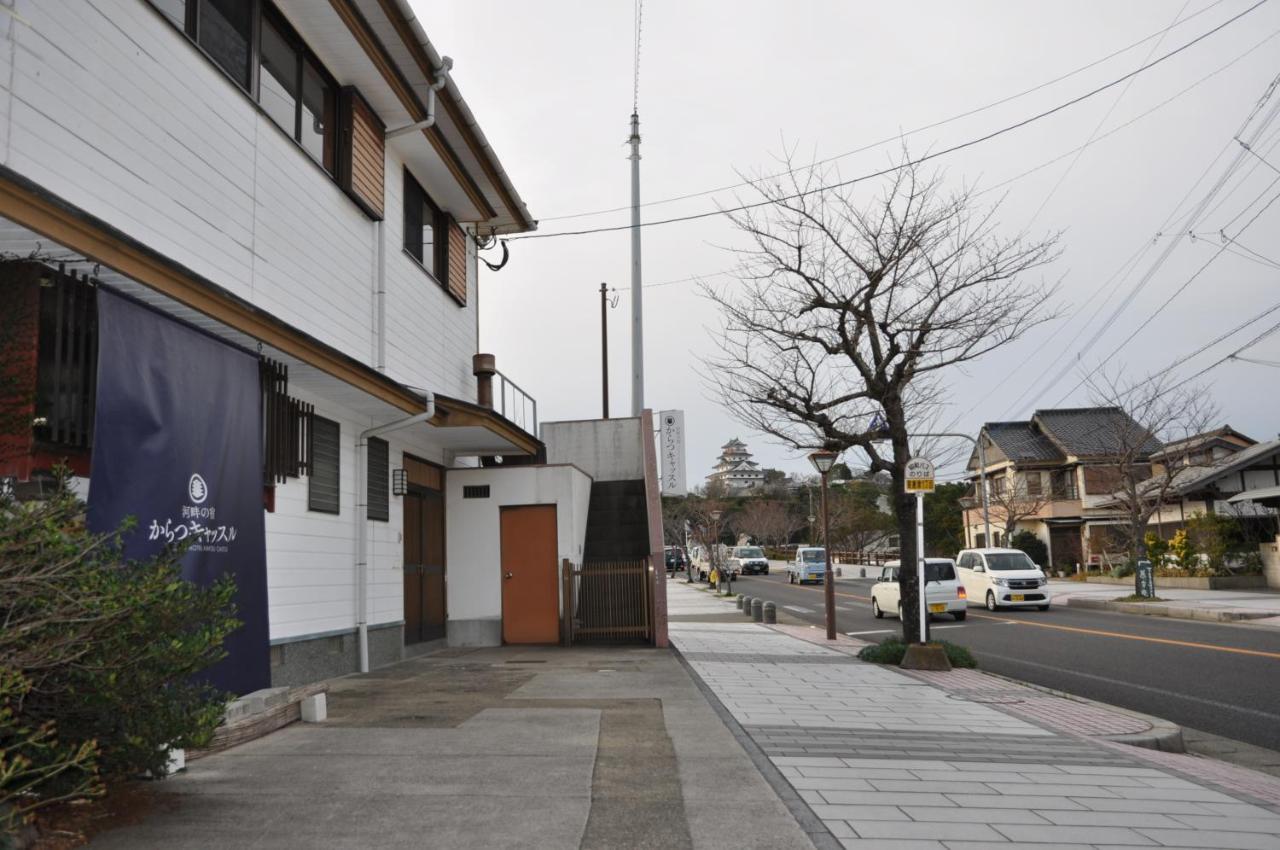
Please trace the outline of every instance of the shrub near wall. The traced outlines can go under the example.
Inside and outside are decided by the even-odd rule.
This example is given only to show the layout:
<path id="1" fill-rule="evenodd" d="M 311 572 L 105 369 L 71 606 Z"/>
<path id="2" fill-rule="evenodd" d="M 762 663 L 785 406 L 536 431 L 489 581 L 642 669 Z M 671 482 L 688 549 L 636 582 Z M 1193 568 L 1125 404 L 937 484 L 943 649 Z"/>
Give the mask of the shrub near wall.
<path id="1" fill-rule="evenodd" d="M 223 657 L 222 640 L 240 624 L 234 618 L 234 584 L 228 579 L 204 589 L 182 579 L 177 548 L 146 562 L 121 562 L 118 535 L 91 535 L 83 526 L 83 505 L 61 481 L 54 496 L 41 503 L 24 503 L 0 496 L 0 636 L 0 836 L 10 835 L 38 809 L 55 802 L 100 794 L 106 781 L 142 774 L 164 776 L 170 747 L 196 747 L 206 742 L 221 719 L 226 696 L 197 680 L 197 674 Z"/>

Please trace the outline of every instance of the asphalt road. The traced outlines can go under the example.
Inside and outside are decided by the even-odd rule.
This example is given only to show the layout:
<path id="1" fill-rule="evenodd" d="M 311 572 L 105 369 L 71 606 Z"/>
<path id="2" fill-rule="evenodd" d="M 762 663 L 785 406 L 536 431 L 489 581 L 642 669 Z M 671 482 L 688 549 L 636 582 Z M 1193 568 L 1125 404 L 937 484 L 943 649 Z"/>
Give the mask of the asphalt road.
<path id="1" fill-rule="evenodd" d="M 947 616 L 936 616 L 931 627 L 934 637 L 963 645 L 971 650 L 984 670 L 1163 718 L 1191 728 L 1280 751 L 1280 628 L 1219 624 L 1093 611 L 1056 606 L 1049 611 L 1002 611 L 994 614 L 972 604 L 965 622 L 957 623 Z M 789 616 L 821 627 L 825 622 L 822 585 L 788 586 L 785 573 L 775 568 L 770 575 L 744 577 L 734 582 L 734 590 L 772 601 Z M 872 642 L 901 630 L 896 618 L 874 619 L 870 609 L 871 579 L 836 583 L 837 629 Z"/>

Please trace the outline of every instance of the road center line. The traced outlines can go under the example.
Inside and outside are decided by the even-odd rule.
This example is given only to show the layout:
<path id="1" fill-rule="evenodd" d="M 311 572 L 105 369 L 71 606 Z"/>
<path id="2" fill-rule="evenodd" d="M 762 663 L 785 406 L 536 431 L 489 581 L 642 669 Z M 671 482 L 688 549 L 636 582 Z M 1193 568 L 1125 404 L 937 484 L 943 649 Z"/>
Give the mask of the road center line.
<path id="1" fill-rule="evenodd" d="M 1247 649 L 1195 642 L 1121 633 L 1117 632 L 1026 620 L 1018 620 L 970 611 L 970 616 L 995 621 L 1002 624 L 1031 626 L 1103 637 L 1108 637 L 1238 654 L 1275 659 L 1280 661 L 1280 652 Z M 867 601 L 868 597 L 835 591 L 835 595 Z M 821 593 L 823 588 L 804 588 L 811 591 Z"/>
<path id="2" fill-rule="evenodd" d="M 1004 623 L 1017 624 L 1103 637 L 1108 637 L 1223 652 L 1269 658 L 1280 660 L 1280 653 L 1267 651 L 1231 647 L 1187 641 L 1121 633 L 1110 631 L 1068 626 L 1027 620 L 1013 620 L 987 614 L 981 614 L 970 612 L 972 616 Z"/>

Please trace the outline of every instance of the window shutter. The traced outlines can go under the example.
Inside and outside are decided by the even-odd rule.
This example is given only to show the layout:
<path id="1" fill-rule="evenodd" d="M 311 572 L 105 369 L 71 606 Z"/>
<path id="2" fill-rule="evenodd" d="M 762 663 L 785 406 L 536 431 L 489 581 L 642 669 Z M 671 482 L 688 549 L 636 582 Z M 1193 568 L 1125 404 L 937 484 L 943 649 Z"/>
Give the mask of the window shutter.
<path id="1" fill-rule="evenodd" d="M 448 217 L 447 232 L 447 244 L 446 264 L 437 268 L 446 269 L 448 291 L 460 304 L 465 306 L 467 302 L 467 258 L 466 235 L 462 228 L 452 217 Z"/>
<path id="2" fill-rule="evenodd" d="M 340 185 L 372 218 L 380 220 L 384 217 L 385 179 L 385 126 L 354 87 L 346 87 L 340 93 L 340 124 L 342 131 L 338 173 Z"/>
<path id="3" fill-rule="evenodd" d="M 367 447 L 367 516 L 369 520 L 389 521 L 389 445 L 386 441 L 376 438 L 370 438 Z"/>
<path id="4" fill-rule="evenodd" d="M 309 510 L 335 514 L 340 513 L 339 474 L 340 444 L 340 427 L 338 423 L 315 415 L 312 421 L 311 437 L 312 443 L 312 468 L 309 478 Z"/>

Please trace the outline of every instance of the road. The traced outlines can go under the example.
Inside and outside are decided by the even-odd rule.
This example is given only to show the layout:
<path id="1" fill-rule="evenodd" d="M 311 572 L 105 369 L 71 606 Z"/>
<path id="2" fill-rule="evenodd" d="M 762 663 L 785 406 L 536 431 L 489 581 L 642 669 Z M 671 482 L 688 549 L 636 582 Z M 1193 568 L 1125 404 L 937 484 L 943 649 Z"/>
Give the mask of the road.
<path id="1" fill-rule="evenodd" d="M 992 614 L 973 604 L 963 624 L 939 615 L 932 625 L 934 637 L 963 645 L 971 650 L 984 670 L 1163 718 L 1191 728 L 1280 751 L 1280 629 L 1259 626 L 1229 625 L 1057 607 L 1048 611 L 1003 611 Z M 818 626 L 825 624 L 822 585 L 788 586 L 785 573 L 776 568 L 767 576 L 744 577 L 734 582 L 734 591 L 773 601 L 785 614 Z M 871 580 L 839 581 L 836 586 L 837 628 L 841 632 L 872 641 L 901 631 L 896 618 L 875 619 L 870 610 Z"/>

